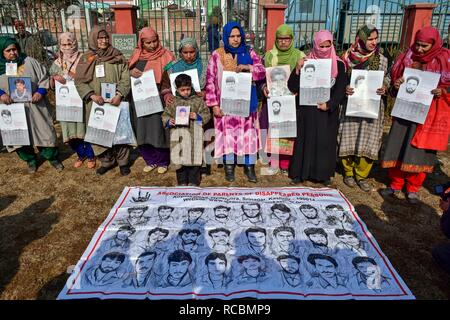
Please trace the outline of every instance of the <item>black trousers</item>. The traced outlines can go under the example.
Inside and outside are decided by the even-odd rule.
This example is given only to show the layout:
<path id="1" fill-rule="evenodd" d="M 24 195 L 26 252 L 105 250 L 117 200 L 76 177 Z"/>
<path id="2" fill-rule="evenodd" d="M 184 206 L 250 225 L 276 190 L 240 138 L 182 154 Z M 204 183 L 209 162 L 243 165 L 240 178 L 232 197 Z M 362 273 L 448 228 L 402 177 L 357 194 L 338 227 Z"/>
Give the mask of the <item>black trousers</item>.
<path id="1" fill-rule="evenodd" d="M 176 170 L 177 180 L 178 184 L 189 184 L 200 185 L 201 181 L 201 166 L 182 166 L 180 169 Z"/>

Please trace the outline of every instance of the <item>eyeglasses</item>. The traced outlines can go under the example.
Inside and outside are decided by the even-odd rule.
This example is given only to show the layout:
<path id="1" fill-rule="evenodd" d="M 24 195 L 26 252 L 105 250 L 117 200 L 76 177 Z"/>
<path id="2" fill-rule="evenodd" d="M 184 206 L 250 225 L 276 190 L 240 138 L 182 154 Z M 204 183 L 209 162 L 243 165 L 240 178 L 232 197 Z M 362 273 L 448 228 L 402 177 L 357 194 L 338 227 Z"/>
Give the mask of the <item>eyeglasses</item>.
<path id="1" fill-rule="evenodd" d="M 280 42 L 291 42 L 292 40 L 292 38 L 290 37 L 286 38 L 277 38 L 277 41 Z"/>

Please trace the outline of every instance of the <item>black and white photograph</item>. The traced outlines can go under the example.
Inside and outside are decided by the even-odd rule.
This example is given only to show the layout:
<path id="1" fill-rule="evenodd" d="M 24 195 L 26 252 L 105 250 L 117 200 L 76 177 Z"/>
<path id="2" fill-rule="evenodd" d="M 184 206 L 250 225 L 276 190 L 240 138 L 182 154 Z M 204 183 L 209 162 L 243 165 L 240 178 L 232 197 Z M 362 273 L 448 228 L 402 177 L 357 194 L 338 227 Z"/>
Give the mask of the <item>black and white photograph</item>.
<path id="1" fill-rule="evenodd" d="M 25 146 L 30 145 L 30 140 L 28 128 L 27 120 L 25 112 L 25 107 L 23 103 L 18 103 L 16 104 L 9 104 L 11 105 L 0 104 L 0 113 L 1 117 L 0 122 L 0 126 L 2 141 L 3 145 L 8 146 Z"/>
<path id="2" fill-rule="evenodd" d="M 163 107 L 157 86 L 153 70 L 149 70 L 144 72 L 141 77 L 137 78 L 131 77 L 131 87 L 133 99 L 135 110 L 137 117 L 141 117 L 156 113 L 163 111 Z"/>
<path id="3" fill-rule="evenodd" d="M 100 106 L 94 102 L 92 105 L 91 112 L 89 116 L 86 133 L 85 140 L 89 142 L 107 147 L 111 147 L 113 144 L 117 126 L 119 118 L 121 111 L 120 107 L 117 107 L 107 104 Z"/>
<path id="4" fill-rule="evenodd" d="M 252 80 L 252 73 L 241 72 L 239 73 L 228 71 L 224 71 L 222 76 L 221 89 L 221 109 L 224 114 L 243 117 L 248 117 L 250 112 L 250 103 Z"/>
<path id="5" fill-rule="evenodd" d="M 266 72 L 267 88 L 269 92 L 269 97 L 274 97 L 290 95 L 292 94 L 288 88 L 287 84 L 290 74 L 290 65 L 284 65 L 282 66 L 272 67 L 266 68 Z"/>
<path id="6" fill-rule="evenodd" d="M 425 71 L 409 68 L 405 68 L 403 76 L 404 80 L 399 89 L 391 115 L 391 116 L 411 121 L 417 123 L 422 124 L 424 123 L 429 111 L 433 97 L 431 91 L 435 89 L 438 85 L 441 75 L 437 73 Z"/>
<path id="7" fill-rule="evenodd" d="M 295 96 L 291 95 L 286 96 L 281 96 L 267 99 L 268 108 L 269 124 L 269 135 L 272 139 L 275 138 L 295 138 L 297 135 L 297 124 L 296 117 Z"/>
<path id="8" fill-rule="evenodd" d="M 330 97 L 330 90 L 332 86 L 331 79 L 331 59 L 308 59 L 304 64 L 301 70 L 300 77 L 300 88 L 299 93 L 300 105 L 315 106 L 319 103 L 325 103 L 329 101 Z"/>
<path id="9" fill-rule="evenodd" d="M 55 80 L 55 88 L 56 110 L 56 118 L 58 121 L 75 122 L 84 122 L 83 102 L 76 89 L 75 82 L 67 79 L 65 85 Z"/>
<path id="10" fill-rule="evenodd" d="M 353 69 L 351 76 L 350 85 L 354 90 L 354 94 L 349 96 L 346 108 L 346 116 L 365 118 L 372 119 L 377 119 L 379 115 L 381 96 L 376 93 L 377 89 L 383 87 L 384 75 L 384 71 L 377 71 L 359 70 Z"/>

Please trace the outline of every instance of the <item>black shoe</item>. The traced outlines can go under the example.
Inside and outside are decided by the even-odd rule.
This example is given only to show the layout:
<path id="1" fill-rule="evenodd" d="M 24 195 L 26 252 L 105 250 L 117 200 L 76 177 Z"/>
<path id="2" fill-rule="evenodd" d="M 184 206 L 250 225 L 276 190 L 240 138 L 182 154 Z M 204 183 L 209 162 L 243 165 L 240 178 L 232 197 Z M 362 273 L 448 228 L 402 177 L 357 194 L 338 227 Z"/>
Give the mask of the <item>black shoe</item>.
<path id="1" fill-rule="evenodd" d="M 96 174 L 100 176 L 103 175 L 110 170 L 110 168 L 104 167 L 103 166 L 101 167 L 96 170 Z"/>
<path id="2" fill-rule="evenodd" d="M 36 172 L 37 170 L 37 166 L 35 162 L 29 162 L 27 163 L 28 165 L 28 173 L 30 173 L 31 174 Z"/>
<path id="3" fill-rule="evenodd" d="M 211 175 L 211 165 L 206 165 L 206 166 L 201 168 L 201 174 L 204 175 L 208 176 Z"/>
<path id="4" fill-rule="evenodd" d="M 126 176 L 130 174 L 131 172 L 130 168 L 128 167 L 130 166 L 125 165 L 127 166 L 121 166 L 119 167 L 120 171 L 120 173 L 122 176 Z"/>
<path id="5" fill-rule="evenodd" d="M 244 168 L 244 173 L 247 177 L 249 182 L 256 183 L 257 181 L 257 179 L 255 171 L 255 166 L 253 165 L 245 165 Z"/>
<path id="6" fill-rule="evenodd" d="M 63 170 L 64 168 L 63 164 L 61 162 L 57 160 L 52 160 L 54 161 L 50 161 L 50 164 L 59 172 Z"/>
<path id="7" fill-rule="evenodd" d="M 388 187 L 379 191 L 380 195 L 385 198 L 388 197 L 395 197 L 397 193 L 398 195 L 400 192 L 400 190 L 395 190 L 390 187 Z"/>
<path id="8" fill-rule="evenodd" d="M 329 187 L 333 184 L 332 183 L 330 179 L 326 180 L 325 180 L 321 182 L 320 183 L 327 187 Z"/>
<path id="9" fill-rule="evenodd" d="M 191 183 L 189 183 L 188 186 L 197 187 L 199 187 L 199 184 Z"/>
<path id="10" fill-rule="evenodd" d="M 224 166 L 225 170 L 225 179 L 230 182 L 234 182 L 235 180 L 235 175 L 234 173 L 235 169 L 235 165 L 233 164 L 227 164 Z"/>
<path id="11" fill-rule="evenodd" d="M 295 179 L 291 179 L 290 184 L 291 185 L 298 185 L 304 182 L 304 180 L 299 178 L 293 178 Z"/>

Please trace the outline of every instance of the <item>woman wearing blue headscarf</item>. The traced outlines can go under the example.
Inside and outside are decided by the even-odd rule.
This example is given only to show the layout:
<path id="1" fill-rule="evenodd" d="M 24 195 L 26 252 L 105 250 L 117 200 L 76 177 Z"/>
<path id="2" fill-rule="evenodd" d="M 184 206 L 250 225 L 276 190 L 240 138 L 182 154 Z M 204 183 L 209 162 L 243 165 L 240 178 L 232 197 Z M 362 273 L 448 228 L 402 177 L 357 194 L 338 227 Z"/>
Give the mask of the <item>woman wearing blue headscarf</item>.
<path id="1" fill-rule="evenodd" d="M 235 180 L 234 171 L 238 156 L 244 159 L 244 172 L 250 182 L 257 182 L 254 166 L 259 146 L 259 124 L 257 111 L 258 101 L 255 83 L 252 84 L 250 107 L 250 114 L 248 118 L 224 115 L 221 111 L 220 104 L 222 71 L 244 72 L 248 72 L 252 73 L 253 82 L 265 79 L 265 69 L 261 59 L 254 51 L 245 45 L 245 34 L 241 26 L 235 22 L 230 22 L 224 26 L 223 31 L 224 47 L 215 50 L 212 54 L 207 67 L 205 92 L 206 90 L 206 103 L 208 107 L 212 108 L 214 114 L 215 132 L 215 158 L 223 157 L 225 165 L 225 176 L 226 180 L 231 182 Z"/>

